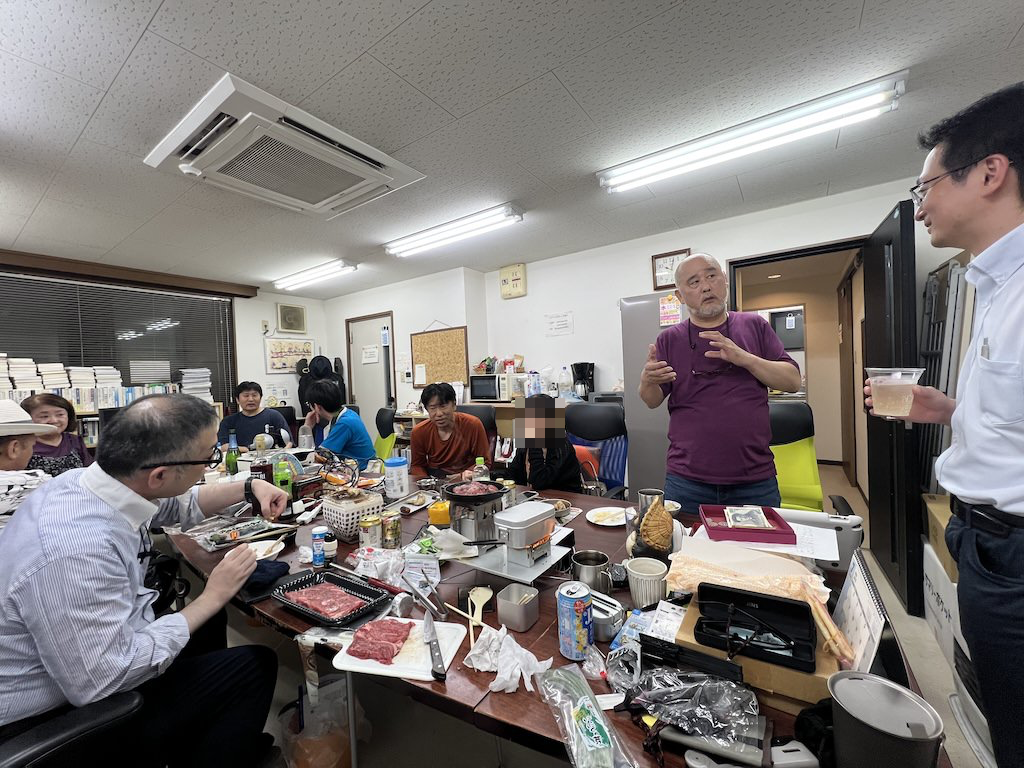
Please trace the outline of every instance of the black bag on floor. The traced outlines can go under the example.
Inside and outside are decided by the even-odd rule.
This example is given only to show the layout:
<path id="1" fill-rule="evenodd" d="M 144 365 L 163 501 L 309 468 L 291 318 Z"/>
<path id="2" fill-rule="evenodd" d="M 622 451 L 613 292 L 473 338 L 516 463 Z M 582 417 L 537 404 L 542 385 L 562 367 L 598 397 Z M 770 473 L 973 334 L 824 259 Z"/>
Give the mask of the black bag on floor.
<path id="1" fill-rule="evenodd" d="M 794 738 L 803 743 L 818 759 L 820 768 L 836 768 L 836 763 L 834 750 L 833 731 L 832 700 L 827 697 L 816 704 L 801 711 L 797 716 L 794 727 Z"/>

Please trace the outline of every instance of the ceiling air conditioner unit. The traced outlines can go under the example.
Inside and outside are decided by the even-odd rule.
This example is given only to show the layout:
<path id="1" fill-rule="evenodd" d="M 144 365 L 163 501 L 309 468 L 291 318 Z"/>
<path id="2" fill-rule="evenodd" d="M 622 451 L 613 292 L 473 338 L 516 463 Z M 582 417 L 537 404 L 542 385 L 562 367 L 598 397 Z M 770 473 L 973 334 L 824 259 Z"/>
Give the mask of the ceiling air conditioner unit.
<path id="1" fill-rule="evenodd" d="M 295 211 L 329 219 L 423 178 L 422 174 L 315 117 L 230 74 L 225 74 L 143 161 L 160 170 L 175 170 L 199 177 L 211 184 Z"/>

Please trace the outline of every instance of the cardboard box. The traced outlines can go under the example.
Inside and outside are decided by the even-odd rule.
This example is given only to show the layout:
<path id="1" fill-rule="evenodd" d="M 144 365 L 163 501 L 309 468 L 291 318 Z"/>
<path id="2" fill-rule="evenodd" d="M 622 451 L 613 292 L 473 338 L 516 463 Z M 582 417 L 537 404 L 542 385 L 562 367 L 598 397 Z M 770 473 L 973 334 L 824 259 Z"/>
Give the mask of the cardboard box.
<path id="1" fill-rule="evenodd" d="M 935 553 L 952 583 L 956 584 L 958 580 L 958 571 L 957 566 L 945 543 L 944 534 L 945 528 L 951 516 L 950 503 L 950 495 L 923 494 L 923 499 L 927 508 L 929 536 L 929 541 Z"/>
<path id="2" fill-rule="evenodd" d="M 953 656 L 954 640 L 959 632 L 959 617 L 956 584 L 951 581 L 932 545 L 922 537 L 923 543 L 923 586 L 925 619 L 935 635 L 943 655 L 952 668 L 954 655 Z"/>
<path id="3" fill-rule="evenodd" d="M 753 688 L 794 701 L 787 711 L 798 705 L 798 711 L 810 703 L 815 703 L 829 696 L 827 684 L 828 677 L 839 669 L 838 661 L 824 649 L 822 637 L 819 633 L 816 655 L 816 669 L 814 673 L 807 673 L 739 655 L 732 660 L 743 667 L 744 682 Z M 727 652 L 700 644 L 694 639 L 694 628 L 700 615 L 695 605 L 688 609 L 676 637 L 676 643 L 686 648 L 723 659 L 727 658 Z"/>

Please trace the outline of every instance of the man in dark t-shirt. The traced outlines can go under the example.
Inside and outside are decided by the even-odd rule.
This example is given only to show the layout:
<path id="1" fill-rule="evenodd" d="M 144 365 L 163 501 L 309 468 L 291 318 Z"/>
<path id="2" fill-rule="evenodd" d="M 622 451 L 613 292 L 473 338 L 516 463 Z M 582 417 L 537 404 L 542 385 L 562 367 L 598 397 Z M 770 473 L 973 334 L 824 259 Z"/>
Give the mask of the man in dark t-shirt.
<path id="1" fill-rule="evenodd" d="M 640 379 L 639 396 L 651 408 L 657 408 L 668 397 L 669 439 L 664 496 L 679 502 L 685 515 L 697 516 L 699 504 L 779 506 L 781 502 L 770 444 L 771 435 L 767 389 L 795 392 L 801 387 L 800 370 L 766 320 L 755 313 L 727 312 L 728 281 L 718 261 L 705 254 L 696 254 L 680 262 L 675 273 L 677 297 L 687 306 L 688 319 L 662 332 L 651 348 Z"/>
<path id="2" fill-rule="evenodd" d="M 259 383 L 254 381 L 242 381 L 235 387 L 234 394 L 239 411 L 226 417 L 221 421 L 218 431 L 218 443 L 226 453 L 228 447 L 230 430 L 235 430 L 238 446 L 241 452 L 247 452 L 252 444 L 256 435 L 265 432 L 268 425 L 280 429 L 286 448 L 291 446 L 291 434 L 289 424 L 279 412 L 262 406 L 263 391 Z"/>

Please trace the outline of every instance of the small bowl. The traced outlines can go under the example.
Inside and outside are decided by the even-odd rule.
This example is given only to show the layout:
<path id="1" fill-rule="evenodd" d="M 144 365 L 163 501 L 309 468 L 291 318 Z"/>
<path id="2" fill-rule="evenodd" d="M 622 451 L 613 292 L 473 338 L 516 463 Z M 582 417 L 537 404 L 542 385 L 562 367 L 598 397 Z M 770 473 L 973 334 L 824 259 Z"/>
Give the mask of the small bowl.
<path id="1" fill-rule="evenodd" d="M 678 513 L 681 508 L 681 504 L 678 502 L 670 500 L 665 500 L 664 505 L 665 509 L 674 517 Z"/>

